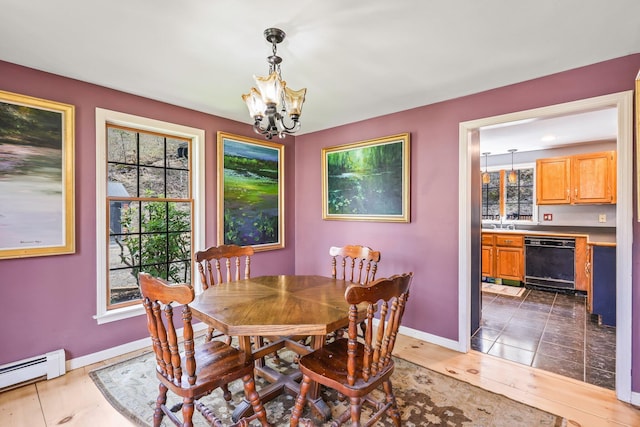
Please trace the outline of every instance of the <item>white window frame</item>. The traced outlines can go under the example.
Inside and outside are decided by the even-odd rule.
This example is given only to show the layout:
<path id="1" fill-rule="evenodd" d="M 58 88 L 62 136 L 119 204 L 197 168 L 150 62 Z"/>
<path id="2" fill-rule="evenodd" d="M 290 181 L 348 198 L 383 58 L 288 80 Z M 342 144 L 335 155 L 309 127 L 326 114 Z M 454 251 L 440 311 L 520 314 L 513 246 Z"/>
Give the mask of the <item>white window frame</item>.
<path id="1" fill-rule="evenodd" d="M 205 144 L 205 130 L 109 110 L 96 107 L 95 119 L 96 127 L 96 255 L 97 276 L 96 280 L 97 286 L 96 313 L 94 317 L 98 324 L 111 322 L 144 314 L 144 308 L 139 304 L 107 310 L 107 264 L 106 241 L 108 237 L 107 228 L 107 209 L 106 200 L 107 178 L 106 149 L 107 139 L 106 130 L 107 124 L 111 124 L 184 138 L 191 140 L 190 150 L 188 157 L 190 162 L 191 180 L 193 203 L 192 248 L 199 248 L 204 246 L 205 216 L 204 212 L 205 182 L 204 150 Z M 193 264 L 191 277 L 195 277 Z"/>

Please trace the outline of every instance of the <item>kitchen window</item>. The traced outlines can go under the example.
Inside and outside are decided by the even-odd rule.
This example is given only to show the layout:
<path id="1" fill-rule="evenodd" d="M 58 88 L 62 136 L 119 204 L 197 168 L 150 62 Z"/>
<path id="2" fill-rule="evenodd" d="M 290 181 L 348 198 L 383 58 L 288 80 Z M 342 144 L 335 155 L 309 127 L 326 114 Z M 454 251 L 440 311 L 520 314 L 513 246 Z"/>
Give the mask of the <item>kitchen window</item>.
<path id="1" fill-rule="evenodd" d="M 532 222 L 536 220 L 535 211 L 535 192 L 534 188 L 535 176 L 533 167 L 529 168 L 515 169 L 516 175 L 516 181 L 513 183 L 508 182 L 507 175 L 510 170 L 500 169 L 489 172 L 490 179 L 488 184 L 482 183 L 482 220 L 490 223 L 502 220 L 512 222 L 516 221 L 521 222 Z"/>

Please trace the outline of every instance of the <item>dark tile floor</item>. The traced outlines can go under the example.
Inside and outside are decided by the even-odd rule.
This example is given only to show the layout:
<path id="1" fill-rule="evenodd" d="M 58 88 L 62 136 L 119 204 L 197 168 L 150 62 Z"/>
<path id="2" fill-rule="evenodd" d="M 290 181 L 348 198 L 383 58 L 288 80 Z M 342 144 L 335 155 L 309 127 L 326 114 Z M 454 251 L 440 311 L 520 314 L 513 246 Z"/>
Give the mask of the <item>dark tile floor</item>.
<path id="1" fill-rule="evenodd" d="M 613 390 L 615 389 L 615 327 L 601 326 L 591 321 L 586 309 L 586 297 L 553 292 L 527 289 L 521 297 L 511 297 L 482 292 L 482 313 L 481 326 L 471 338 L 471 347 L 475 350 L 583 381 Z"/>

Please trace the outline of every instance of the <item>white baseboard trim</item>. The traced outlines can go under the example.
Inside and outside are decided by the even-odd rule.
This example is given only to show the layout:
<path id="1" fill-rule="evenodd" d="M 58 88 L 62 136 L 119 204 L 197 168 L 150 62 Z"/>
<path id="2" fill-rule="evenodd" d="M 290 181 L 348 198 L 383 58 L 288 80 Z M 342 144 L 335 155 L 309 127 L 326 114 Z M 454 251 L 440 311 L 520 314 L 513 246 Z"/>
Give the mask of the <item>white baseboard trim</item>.
<path id="1" fill-rule="evenodd" d="M 79 368 L 96 363 L 131 352 L 147 348 L 151 349 L 151 341 L 150 337 L 145 337 L 145 338 L 110 348 L 101 351 L 76 358 L 66 361 L 66 369 L 67 371 Z M 194 332 L 199 332 L 207 329 L 206 323 L 198 323 L 193 325 Z M 183 334 L 181 329 L 177 331 L 179 335 Z"/>
<path id="2" fill-rule="evenodd" d="M 400 326 L 399 333 L 428 342 L 434 344 L 456 351 L 461 351 L 459 342 L 413 329 L 404 326 Z"/>
<path id="3" fill-rule="evenodd" d="M 636 392 L 632 391 L 631 394 L 631 398 L 630 403 L 635 406 L 640 407 L 640 392 Z"/>

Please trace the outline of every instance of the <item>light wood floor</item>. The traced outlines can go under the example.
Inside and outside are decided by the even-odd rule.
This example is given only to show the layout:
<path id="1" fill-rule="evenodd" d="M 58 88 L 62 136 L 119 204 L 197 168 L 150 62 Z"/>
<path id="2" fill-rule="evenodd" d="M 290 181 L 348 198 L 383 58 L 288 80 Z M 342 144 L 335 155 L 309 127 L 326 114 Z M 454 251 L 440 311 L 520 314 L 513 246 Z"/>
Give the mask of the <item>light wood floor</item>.
<path id="1" fill-rule="evenodd" d="M 640 409 L 617 400 L 614 392 L 581 382 L 473 351 L 466 355 L 402 335 L 398 341 L 394 353 L 398 356 L 426 367 L 544 410 L 566 417 L 569 421 L 569 426 L 640 426 Z M 118 359 L 112 359 L 102 363 L 74 370 L 61 377 L 0 393 L 0 427 L 40 427 L 49 426 L 108 427 L 133 425 L 112 408 L 92 382 L 87 373 L 102 364 L 112 363 Z"/>

